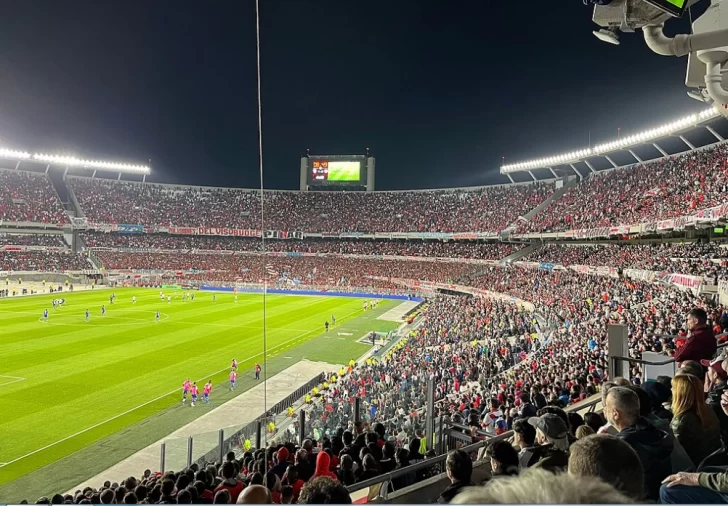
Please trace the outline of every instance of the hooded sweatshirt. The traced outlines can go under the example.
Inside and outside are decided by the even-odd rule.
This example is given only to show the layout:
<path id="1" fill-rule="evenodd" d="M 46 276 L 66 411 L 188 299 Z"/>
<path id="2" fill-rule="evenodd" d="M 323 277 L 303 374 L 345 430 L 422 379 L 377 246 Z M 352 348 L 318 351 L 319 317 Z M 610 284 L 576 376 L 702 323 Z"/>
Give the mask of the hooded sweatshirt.
<path id="1" fill-rule="evenodd" d="M 672 436 L 665 432 L 656 428 L 645 417 L 640 417 L 635 424 L 619 432 L 616 437 L 628 443 L 636 452 L 644 470 L 644 488 L 646 499 L 659 502 L 659 493 L 662 480 L 672 473 L 671 455 L 674 447 Z"/>
<path id="2" fill-rule="evenodd" d="M 325 452 L 323 451 L 318 454 L 316 461 L 316 470 L 312 478 L 323 477 L 328 477 L 338 482 L 338 477 L 330 471 L 330 456 Z"/>

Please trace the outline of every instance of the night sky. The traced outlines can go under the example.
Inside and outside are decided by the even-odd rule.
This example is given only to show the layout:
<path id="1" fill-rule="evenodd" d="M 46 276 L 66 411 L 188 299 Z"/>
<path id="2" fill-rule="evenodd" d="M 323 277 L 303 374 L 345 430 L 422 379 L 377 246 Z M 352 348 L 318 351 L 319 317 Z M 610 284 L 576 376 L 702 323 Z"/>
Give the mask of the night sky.
<path id="1" fill-rule="evenodd" d="M 421 188 L 491 184 L 507 181 L 498 174 L 501 158 L 514 162 L 587 146 L 590 130 L 592 142 L 615 138 L 618 126 L 624 133 L 655 125 L 705 108 L 687 97 L 684 82 L 686 59 L 660 57 L 646 48 L 641 32 L 623 36 L 619 47 L 599 42 L 592 34 L 591 9 L 578 0 L 534 1 L 354 0 L 261 0 L 264 166 L 266 188 L 298 188 L 299 157 L 309 147 L 314 154 L 362 154 L 368 146 L 377 157 L 377 189 Z M 6 1 L 0 19 L 0 146 L 138 163 L 152 161 L 154 182 L 259 187 L 258 162 L 254 1 L 250 0 L 165 1 L 77 0 L 61 2 Z"/>

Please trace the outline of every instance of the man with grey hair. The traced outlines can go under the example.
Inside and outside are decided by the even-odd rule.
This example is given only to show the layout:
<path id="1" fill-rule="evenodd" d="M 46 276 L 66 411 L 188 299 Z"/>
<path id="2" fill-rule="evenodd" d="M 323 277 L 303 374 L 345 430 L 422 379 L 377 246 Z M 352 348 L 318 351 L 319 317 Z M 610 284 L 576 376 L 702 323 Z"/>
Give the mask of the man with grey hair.
<path id="1" fill-rule="evenodd" d="M 557 415 L 551 413 L 547 413 L 539 417 L 532 417 L 528 419 L 528 423 L 536 429 L 536 441 L 541 447 L 541 458 L 533 467 L 547 470 L 553 472 L 561 472 L 567 469 L 568 463 L 568 451 L 569 447 L 568 436 L 568 430 L 563 420 Z"/>
<path id="2" fill-rule="evenodd" d="M 638 395 L 631 388 L 615 386 L 608 391 L 604 408 L 604 414 L 609 423 L 619 431 L 616 437 L 622 440 L 631 446 L 637 454 L 644 470 L 644 490 L 646 499 L 659 502 L 659 493 L 662 480 L 671 474 L 671 456 L 674 446 L 672 437 L 667 433 L 656 428 L 645 418 L 640 416 L 640 404 Z"/>

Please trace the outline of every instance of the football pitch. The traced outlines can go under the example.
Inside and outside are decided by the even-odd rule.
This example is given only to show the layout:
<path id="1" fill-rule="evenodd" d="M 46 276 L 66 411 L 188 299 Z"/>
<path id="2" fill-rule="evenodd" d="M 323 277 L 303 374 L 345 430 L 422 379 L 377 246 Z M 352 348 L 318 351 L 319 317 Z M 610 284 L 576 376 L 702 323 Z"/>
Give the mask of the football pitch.
<path id="1" fill-rule="evenodd" d="M 83 462 L 98 472 L 212 409 L 201 403 L 193 409 L 181 405 L 181 383 L 187 378 L 202 383 L 213 380 L 212 404 L 220 404 L 254 385 L 253 365 L 264 362 L 263 333 L 263 297 L 259 294 L 239 294 L 236 303 L 232 293 L 219 293 L 195 292 L 195 300 L 182 301 L 182 290 L 165 290 L 165 301 L 160 300 L 159 289 L 117 289 L 115 304 L 108 303 L 112 290 L 102 290 L 0 299 L 0 499 L 7 499 L 3 485 L 90 447 L 94 454 Z M 362 355 L 369 347 L 355 341 L 371 330 L 385 331 L 395 329 L 399 324 L 375 319 L 397 302 L 383 300 L 375 311 L 362 312 L 362 299 L 345 297 L 268 295 L 266 302 L 267 365 L 269 377 L 303 359 L 343 364 Z M 239 360 L 240 390 L 231 393 L 225 385 L 232 358 Z M 117 438 L 116 450 L 104 456 L 104 443 Z M 65 297 L 66 305 L 54 311 L 51 302 L 54 297 Z M 325 335 L 324 322 L 335 315 L 338 323 Z M 46 307 L 50 310 L 48 320 L 41 318 Z M 106 316 L 101 316 L 101 305 L 106 305 Z M 89 321 L 84 320 L 86 308 L 90 313 Z M 126 434 L 119 443 L 120 432 Z"/>

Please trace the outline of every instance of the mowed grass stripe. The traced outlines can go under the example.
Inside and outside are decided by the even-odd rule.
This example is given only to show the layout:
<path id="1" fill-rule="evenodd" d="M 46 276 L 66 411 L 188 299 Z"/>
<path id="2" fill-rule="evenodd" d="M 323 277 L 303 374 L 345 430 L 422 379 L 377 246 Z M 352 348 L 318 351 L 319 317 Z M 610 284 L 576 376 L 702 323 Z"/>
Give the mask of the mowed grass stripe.
<path id="1" fill-rule="evenodd" d="M 74 354 L 80 343 L 51 345 L 55 354 L 47 365 L 37 362 L 38 349 L 27 348 L 28 356 L 2 362 L 3 374 L 9 375 L 19 371 L 29 373 L 28 380 L 0 389 L 0 400 L 9 416 L 0 422 L 0 428 L 7 437 L 0 449 L 0 463 L 12 460 L 27 449 L 41 446 L 41 440 L 49 441 L 68 432 L 92 425 L 110 414 L 122 412 L 126 406 L 134 407 L 154 392 L 168 392 L 187 375 L 200 377 L 225 367 L 234 353 L 241 362 L 241 367 L 251 367 L 254 361 L 262 362 L 262 355 L 246 364 L 245 355 L 262 354 L 262 344 L 258 343 L 262 334 L 262 302 L 259 295 L 240 295 L 238 304 L 218 301 L 209 308 L 195 308 L 196 325 L 187 321 L 190 311 L 181 300 L 168 304 L 145 291 L 118 290 L 117 304 L 107 307 L 110 312 L 121 306 L 121 293 L 130 302 L 132 293 L 143 293 L 147 296 L 137 295 L 137 307 L 142 303 L 153 311 L 156 305 L 173 320 L 176 314 L 185 314 L 185 323 L 152 325 L 153 336 L 143 330 L 149 326 L 125 327 L 115 331 L 112 326 L 72 329 L 40 323 L 37 319 L 27 323 L 27 339 L 40 343 L 76 339 L 76 335 L 89 333 L 89 340 L 105 345 L 80 355 Z M 287 326 L 312 329 L 308 333 L 318 332 L 331 313 L 355 311 L 361 305 L 361 300 L 286 296 L 268 296 L 267 305 L 269 350 L 300 334 L 287 332 Z M 107 302 L 110 292 L 65 294 L 67 301 L 75 307 L 95 303 L 97 307 Z M 258 321 L 261 331 L 246 329 L 242 338 L 229 329 L 204 327 L 210 314 L 217 321 L 244 321 L 244 327 L 253 327 Z M 45 301 L 30 298 L 11 301 L 33 301 L 41 315 Z M 0 304 L 0 322 L 5 323 L 7 300 Z M 261 309 L 260 315 L 242 310 L 244 306 Z M 38 332 L 48 336 L 47 340 L 37 340 Z M 146 349 L 143 340 L 151 338 L 150 349 Z M 0 467 L 0 484 L 7 469 Z M 4 342 L 0 342 L 0 354 L 5 353 Z M 226 377 L 224 373 L 221 378 L 214 378 L 218 384 Z M 177 400 L 168 400 L 164 405 L 175 404 Z M 30 308 L 32 304 L 24 303 L 19 307 Z M 251 296 L 259 300 L 248 304 Z M 63 423 L 64 419 L 73 418 L 71 423 Z M 178 305 L 182 307 L 167 310 L 163 309 Z M 192 305 L 204 302 L 198 298 Z M 84 295 L 75 302 L 75 295 Z"/>

